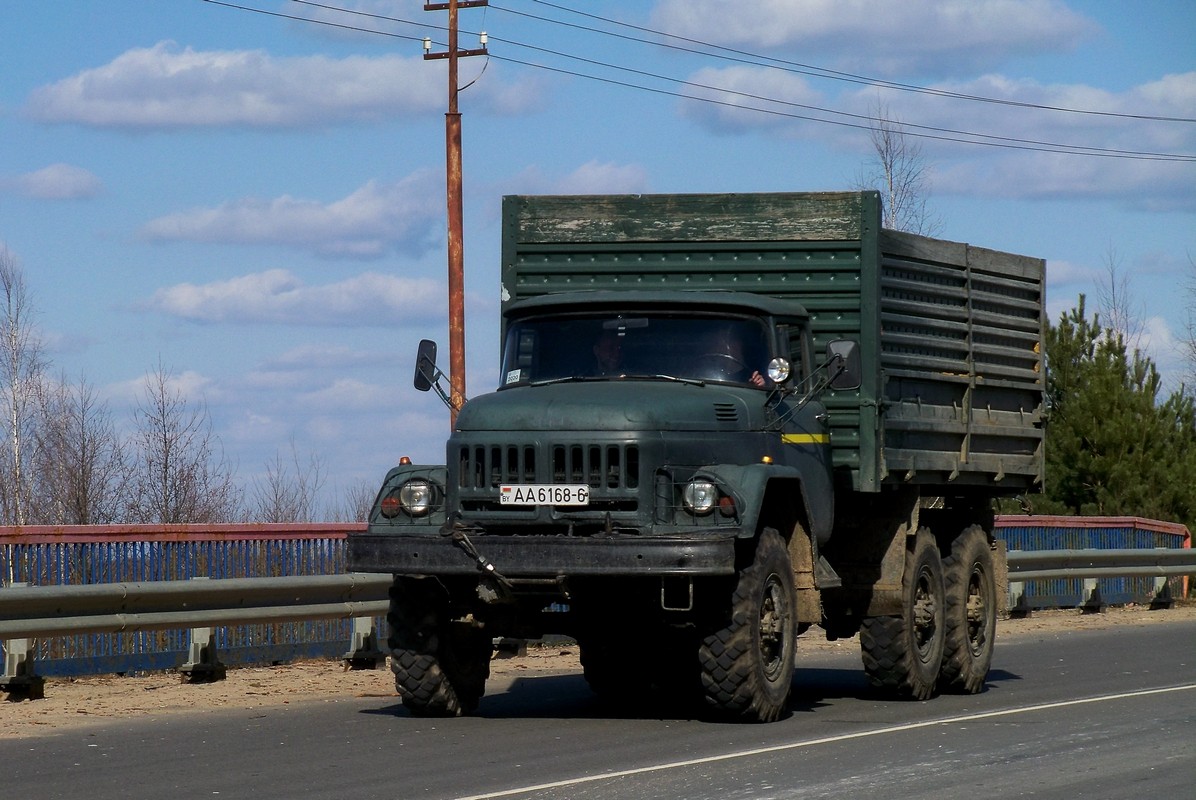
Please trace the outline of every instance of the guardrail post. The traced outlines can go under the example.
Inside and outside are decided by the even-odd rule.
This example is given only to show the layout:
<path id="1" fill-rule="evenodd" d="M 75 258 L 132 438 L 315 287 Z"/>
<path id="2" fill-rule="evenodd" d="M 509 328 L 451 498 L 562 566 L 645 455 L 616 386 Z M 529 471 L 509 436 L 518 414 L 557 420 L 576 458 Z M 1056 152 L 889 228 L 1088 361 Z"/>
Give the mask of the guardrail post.
<path id="1" fill-rule="evenodd" d="M 379 647 L 377 629 L 374 617 L 355 617 L 351 620 L 353 624 L 352 637 L 349 650 L 342 658 L 347 668 L 356 670 L 365 669 L 378 669 L 385 663 L 386 655 Z"/>
<path id="2" fill-rule="evenodd" d="M 1169 579 L 1165 576 L 1157 576 L 1154 581 L 1154 594 L 1149 607 L 1152 610 L 1171 609 L 1174 604 L 1174 599 L 1171 592 Z"/>
<path id="3" fill-rule="evenodd" d="M 1086 614 L 1097 613 L 1104 613 L 1107 609 L 1107 605 L 1100 594 L 1098 578 L 1087 578 L 1083 580 L 1083 601 L 1081 605 L 1082 613 Z"/>
<path id="4" fill-rule="evenodd" d="M 226 666 L 219 661 L 214 631 L 211 627 L 199 627 L 190 629 L 190 637 L 188 661 L 179 667 L 179 671 L 191 682 L 210 682 L 224 679 L 226 675 Z"/>
<path id="5" fill-rule="evenodd" d="M 179 667 L 179 672 L 191 682 L 210 682 L 224 679 L 226 675 L 226 666 L 219 661 L 214 631 L 211 627 L 195 627 L 190 630 L 188 660 Z M 196 576 L 187 580 L 192 581 L 205 581 L 210 579 L 205 576 Z"/>
<path id="6" fill-rule="evenodd" d="M 44 699 L 44 679 L 35 672 L 36 654 L 35 640 L 28 638 L 16 638 L 3 641 L 4 659 L 4 671 L 0 679 L 0 689 L 8 693 L 10 699 Z M 29 587 L 29 582 L 11 583 L 9 587 Z"/>
<path id="7" fill-rule="evenodd" d="M 1015 619 L 1021 619 L 1029 617 L 1032 612 L 1032 608 L 1027 599 L 1025 591 L 1025 583 L 1021 581 L 1010 581 L 1008 585 L 1008 609 L 1009 617 Z"/>
<path id="8" fill-rule="evenodd" d="M 4 672 L 0 680 L 0 688 L 9 694 L 9 699 L 44 699 L 44 678 L 35 674 L 35 642 L 31 639 L 21 638 L 4 641 Z"/>

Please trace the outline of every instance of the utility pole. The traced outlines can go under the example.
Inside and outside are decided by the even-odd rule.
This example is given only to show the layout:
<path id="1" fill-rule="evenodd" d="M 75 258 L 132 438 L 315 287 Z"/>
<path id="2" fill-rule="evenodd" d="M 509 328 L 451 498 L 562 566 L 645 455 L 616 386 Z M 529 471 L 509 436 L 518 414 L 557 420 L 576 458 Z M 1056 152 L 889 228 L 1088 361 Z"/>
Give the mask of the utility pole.
<path id="1" fill-rule="evenodd" d="M 458 108 L 458 58 L 487 54 L 484 33 L 481 48 L 461 50 L 458 46 L 458 9 L 486 6 L 489 0 L 449 0 L 449 2 L 425 2 L 424 11 L 449 11 L 448 51 L 435 53 L 430 52 L 431 39 L 424 39 L 425 60 L 448 58 L 448 110 L 446 114 L 446 154 L 448 237 L 449 348 L 450 354 L 450 423 L 454 427 L 458 411 L 465 399 L 464 255 L 463 238 L 461 120 Z"/>

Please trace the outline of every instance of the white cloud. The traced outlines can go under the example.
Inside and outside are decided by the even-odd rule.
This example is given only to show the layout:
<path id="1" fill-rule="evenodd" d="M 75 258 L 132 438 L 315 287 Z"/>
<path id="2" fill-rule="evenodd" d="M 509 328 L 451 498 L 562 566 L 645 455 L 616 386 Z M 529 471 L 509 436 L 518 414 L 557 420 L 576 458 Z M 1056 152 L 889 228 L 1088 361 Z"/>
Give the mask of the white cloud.
<path id="1" fill-rule="evenodd" d="M 393 353 L 368 352 L 332 344 L 303 344 L 266 361 L 245 376 L 245 386 L 255 390 L 296 392 L 311 391 L 323 380 L 322 375 L 327 371 L 338 373 L 358 367 L 378 368 L 390 364 L 394 358 Z"/>
<path id="2" fill-rule="evenodd" d="M 44 168 L 11 178 L 0 180 L 0 188 L 11 187 L 24 196 L 32 199 L 47 200 L 66 200 L 91 198 L 101 193 L 104 184 L 95 174 L 83 168 L 64 163 L 55 163 Z"/>
<path id="3" fill-rule="evenodd" d="M 734 66 L 726 68 L 707 68 L 699 70 L 686 79 L 693 85 L 680 88 L 684 94 L 707 99 L 712 102 L 682 101 L 682 114 L 700 121 L 715 132 L 731 133 L 758 128 L 783 127 L 791 129 L 801 122 L 794 117 L 825 116 L 807 107 L 812 106 L 825 107 L 828 103 L 825 97 L 814 91 L 802 77 L 779 70 L 760 67 Z"/>
<path id="4" fill-rule="evenodd" d="M 355 350 L 343 346 L 323 344 L 306 344 L 291 349 L 270 360 L 264 367 L 279 370 L 306 369 L 330 367 L 342 368 L 347 365 L 377 364 L 381 354 Z"/>
<path id="5" fill-rule="evenodd" d="M 1092 268 L 1064 260 L 1048 259 L 1046 266 L 1046 283 L 1048 288 L 1076 284 L 1090 284 L 1098 278 L 1098 272 Z"/>
<path id="6" fill-rule="evenodd" d="M 547 176 L 537 167 L 529 167 L 503 188 L 502 193 L 529 194 L 632 194 L 646 192 L 649 186 L 648 174 L 642 165 L 604 163 L 593 160 L 579 166 L 568 174 L 556 177 Z"/>
<path id="7" fill-rule="evenodd" d="M 378 258 L 392 251 L 418 255 L 431 247 L 442 234 L 441 188 L 432 170 L 423 170 L 394 183 L 371 181 L 342 199 L 327 204 L 285 195 L 272 199 L 244 198 L 207 209 L 201 208 L 160 217 L 145 224 L 139 233 L 150 241 L 180 241 L 282 246 L 310 251 L 322 257 Z"/>
<path id="8" fill-rule="evenodd" d="M 647 173 L 641 165 L 621 165 L 591 161 L 580 166 L 572 172 L 555 182 L 554 191 L 563 194 L 580 194 L 637 193 L 646 189 L 648 180 Z"/>
<path id="9" fill-rule="evenodd" d="M 1008 155 L 986 161 L 977 159 L 953 164 L 936 170 L 935 192 L 961 194 L 982 194 L 992 197 L 1031 199 L 1080 199 L 1113 198 L 1129 209 L 1152 211 L 1196 211 L 1196 163 L 1177 163 L 1100 158 L 1058 154 L 1030 153 L 1018 155 Z"/>
<path id="10" fill-rule="evenodd" d="M 130 49 L 110 62 L 34 90 L 24 110 L 31 118 L 43 122 L 135 129 L 238 127 L 273 128 L 319 127 L 443 113 L 445 66 L 425 64 L 423 58 L 388 55 L 376 57 L 354 56 L 338 59 L 325 56 L 277 57 L 263 51 L 203 51 L 162 41 L 151 48 Z M 475 89 L 482 106 L 496 113 L 518 113 L 539 102 L 540 88 L 534 84 L 505 85 L 492 74 Z"/>
<path id="11" fill-rule="evenodd" d="M 153 47 L 129 50 L 104 66 L 94 68 L 33 91 L 26 111 L 38 121 L 75 123 L 103 127 L 158 128 L 236 126 L 267 127 L 323 126 L 332 122 L 371 121 L 403 114 L 432 114 L 443 105 L 442 91 L 419 59 L 391 55 L 377 58 L 274 57 L 262 51 L 199 51 L 163 41 Z"/>
<path id="12" fill-rule="evenodd" d="M 143 307 L 180 318 L 206 323 L 226 322 L 340 326 L 394 325 L 397 320 L 404 322 L 438 320 L 443 316 L 445 290 L 442 283 L 431 279 L 398 277 L 368 272 L 332 284 L 308 285 L 288 270 L 275 269 L 227 280 L 200 285 L 185 283 L 158 290 Z"/>
<path id="13" fill-rule="evenodd" d="M 170 395 L 178 395 L 186 400 L 190 408 L 200 411 L 209 400 L 217 402 L 225 395 L 215 381 L 194 370 L 185 370 L 181 372 L 174 372 L 168 363 L 162 366 L 166 373 L 165 388 Z M 131 409 L 146 403 L 149 387 L 157 385 L 157 366 L 145 372 L 143 377 L 107 385 L 101 391 L 102 396 L 114 402 L 127 403 Z"/>
<path id="14" fill-rule="evenodd" d="M 662 0 L 653 15 L 653 26 L 678 35 L 754 52 L 781 51 L 786 58 L 802 62 L 835 63 L 854 73 L 877 72 L 888 74 L 959 74 L 999 63 L 1011 56 L 1066 51 L 1099 32 L 1097 25 L 1058 0 L 909 0 L 899 3 L 878 3 L 873 0 L 769 0 L 729 3 L 724 0 Z"/>
<path id="15" fill-rule="evenodd" d="M 991 99 L 996 102 L 973 102 L 926 94 L 887 92 L 882 95 L 884 104 L 901 121 L 941 129 L 930 133 L 955 136 L 954 130 L 992 135 L 995 144 L 1027 144 L 1036 148 L 1055 143 L 1092 148 L 1144 152 L 1191 152 L 1196 149 L 1196 132 L 1191 124 L 1149 117 L 1192 119 L 1196 105 L 1196 71 L 1166 77 L 1117 92 L 1081 84 L 1048 84 L 990 74 L 967 81 L 940 82 L 928 87 L 937 91 Z M 870 115 L 879 93 L 870 87 L 845 98 L 845 110 Z M 949 145 L 937 140 L 932 145 L 941 150 Z"/>
<path id="16" fill-rule="evenodd" d="M 867 126 L 880 105 L 888 119 L 900 124 L 911 142 L 921 146 L 926 163 L 932 168 L 934 193 L 1033 198 L 1111 197 L 1140 210 L 1196 209 L 1196 162 L 1153 158 L 1150 154 L 1196 154 L 1196 126 L 1164 118 L 1191 118 L 1196 104 L 1196 72 L 1168 76 L 1118 92 L 1078 84 L 1045 84 L 988 74 L 966 82 L 940 82 L 927 88 L 945 93 L 987 98 L 997 102 L 979 102 L 928 94 L 866 88 L 835 96 L 820 96 L 801 78 L 773 69 L 741 66 L 693 73 L 693 82 L 725 89 L 727 93 L 703 92 L 727 105 L 687 102 L 681 106 L 684 114 L 716 134 L 756 129 L 821 140 L 838 151 L 858 151 L 862 159 L 871 156 L 872 146 L 866 131 L 793 119 L 786 115 L 815 116 L 854 126 Z M 1084 149 L 1082 153 L 1047 152 L 1052 144 Z M 772 104 L 754 97 L 772 97 L 792 105 Z M 817 112 L 805 105 L 842 112 L 838 115 Z M 964 143 L 973 134 L 986 144 Z M 741 110 L 738 106 L 769 110 L 777 113 Z M 1076 109 L 1099 113 L 1077 113 L 1060 109 Z"/>
<path id="17" fill-rule="evenodd" d="M 383 409 L 393 402 L 395 393 L 394 387 L 366 383 L 355 379 L 341 378 L 320 389 L 302 394 L 297 399 L 297 403 L 305 409 L 332 413 L 338 416 L 347 411 L 375 411 Z"/>

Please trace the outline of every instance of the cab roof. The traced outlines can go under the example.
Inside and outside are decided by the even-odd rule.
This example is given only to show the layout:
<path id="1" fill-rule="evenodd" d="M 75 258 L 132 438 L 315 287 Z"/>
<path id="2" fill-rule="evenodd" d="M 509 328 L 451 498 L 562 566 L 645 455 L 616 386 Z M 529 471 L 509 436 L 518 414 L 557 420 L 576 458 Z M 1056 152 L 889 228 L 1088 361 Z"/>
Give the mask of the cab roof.
<path id="1" fill-rule="evenodd" d="M 553 293 L 510 302 L 502 311 L 507 320 L 546 313 L 583 310 L 598 312 L 614 310 L 684 309 L 697 311 L 765 315 L 790 321 L 807 320 L 809 315 L 802 304 L 793 300 L 744 292 L 714 291 L 620 291 L 595 290 Z"/>

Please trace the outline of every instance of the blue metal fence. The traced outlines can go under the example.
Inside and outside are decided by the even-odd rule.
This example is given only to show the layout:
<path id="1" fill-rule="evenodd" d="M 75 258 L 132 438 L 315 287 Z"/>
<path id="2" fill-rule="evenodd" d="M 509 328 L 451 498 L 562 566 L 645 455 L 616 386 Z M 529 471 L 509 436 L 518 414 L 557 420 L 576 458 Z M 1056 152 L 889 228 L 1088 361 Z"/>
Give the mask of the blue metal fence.
<path id="1" fill-rule="evenodd" d="M 342 574 L 346 565 L 345 536 L 365 525 L 285 525 L 69 527 L 0 528 L 0 590 L 10 584 L 61 585 L 146 581 Z M 108 634 L 80 634 L 37 641 L 38 674 L 52 677 L 174 669 L 188 659 L 189 631 L 170 630 Z M 1099 518 L 998 516 L 995 533 L 1011 550 L 1098 549 L 1190 547 L 1191 536 L 1184 526 L 1134 518 Z M 229 665 L 283 662 L 304 657 L 340 657 L 352 639 L 352 623 L 340 620 L 220 627 L 216 631 L 220 660 Z M 1032 608 L 1079 606 L 1086 598 L 1082 579 L 1029 582 L 1025 600 Z M 1106 603 L 1148 602 L 1157 593 L 1153 578 L 1112 578 L 1100 580 L 1099 590 Z M 1182 579 L 1174 579 L 1173 593 L 1183 597 Z M 385 620 L 375 620 L 380 638 L 385 639 Z"/>
<path id="2" fill-rule="evenodd" d="M 364 529 L 363 525 L 258 525 L 210 526 L 97 526 L 0 528 L 0 576 L 4 584 L 70 585 L 124 582 L 343 574 L 346 562 L 345 537 L 350 531 Z M 187 661 L 189 630 L 167 630 L 104 634 L 81 634 L 37 640 L 37 672 L 46 677 L 172 669 Z M 310 657 L 337 657 L 344 654 L 352 637 L 352 622 L 344 620 L 315 621 L 219 627 L 215 632 L 221 662 L 231 665 L 275 663 Z"/>
<path id="3" fill-rule="evenodd" d="M 1008 550 L 1041 551 L 1046 550 L 1184 548 L 1191 546 L 1191 536 L 1186 527 L 1180 524 L 1130 517 L 1001 516 L 997 518 L 994 534 L 1006 542 Z M 1077 607 L 1085 603 L 1087 596 L 1083 578 L 1029 581 L 1024 588 L 1023 606 L 1036 609 Z M 1107 604 L 1149 603 L 1159 591 L 1154 578 L 1148 577 L 1099 578 L 1097 585 L 1100 597 Z M 1176 577 L 1169 580 L 1172 596 L 1183 597 L 1186 590 L 1184 577 Z"/>

